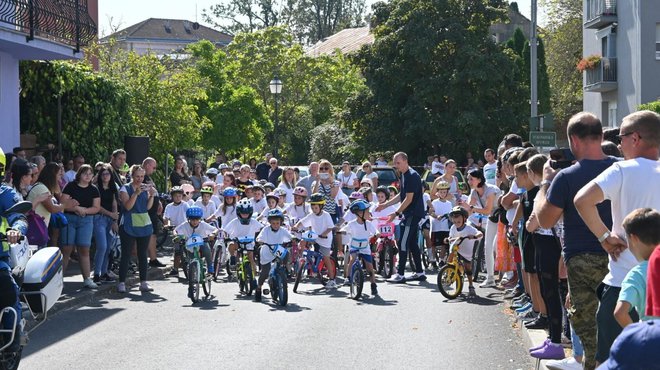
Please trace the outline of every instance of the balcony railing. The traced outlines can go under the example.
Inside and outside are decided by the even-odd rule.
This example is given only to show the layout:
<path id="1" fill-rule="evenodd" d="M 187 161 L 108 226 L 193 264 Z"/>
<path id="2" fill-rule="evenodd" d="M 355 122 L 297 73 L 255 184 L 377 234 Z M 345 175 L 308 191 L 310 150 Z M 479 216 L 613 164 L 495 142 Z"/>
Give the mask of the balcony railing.
<path id="1" fill-rule="evenodd" d="M 615 90 L 617 87 L 617 58 L 603 58 L 596 64 L 595 68 L 591 69 L 585 71 L 586 75 L 586 80 L 584 90 L 591 92 L 605 92 Z"/>
<path id="2" fill-rule="evenodd" d="M 86 45 L 97 35 L 97 27 L 88 12 L 87 0 L 0 0 L 0 27 L 12 26 L 13 30 L 26 34 L 27 41 L 31 41 L 37 37 L 46 39 L 72 46 L 77 53 L 81 47 Z"/>
<path id="3" fill-rule="evenodd" d="M 585 28 L 599 29 L 612 23 L 617 21 L 617 0 L 586 0 L 586 7 Z"/>

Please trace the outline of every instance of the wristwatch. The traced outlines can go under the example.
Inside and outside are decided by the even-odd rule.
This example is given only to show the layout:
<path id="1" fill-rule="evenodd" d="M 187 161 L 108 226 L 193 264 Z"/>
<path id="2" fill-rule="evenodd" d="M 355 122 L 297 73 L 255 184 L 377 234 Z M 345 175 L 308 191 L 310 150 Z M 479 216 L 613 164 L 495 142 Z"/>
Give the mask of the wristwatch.
<path id="1" fill-rule="evenodd" d="M 610 231 L 606 231 L 602 236 L 598 238 L 598 242 L 601 243 L 602 243 L 611 235 Z"/>

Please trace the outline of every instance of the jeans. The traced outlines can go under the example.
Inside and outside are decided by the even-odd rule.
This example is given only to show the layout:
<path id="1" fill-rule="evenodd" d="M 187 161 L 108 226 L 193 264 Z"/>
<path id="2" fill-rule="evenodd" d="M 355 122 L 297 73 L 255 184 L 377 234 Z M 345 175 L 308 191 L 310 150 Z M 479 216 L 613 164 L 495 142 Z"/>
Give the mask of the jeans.
<path id="1" fill-rule="evenodd" d="M 611 347 L 614 341 L 619 335 L 623 329 L 618 323 L 614 316 L 614 309 L 617 303 L 621 288 L 607 285 L 608 284 L 601 283 L 597 290 L 599 303 L 596 315 L 597 331 L 597 343 L 596 360 L 600 363 L 606 361 L 609 357 Z M 630 314 L 633 323 L 639 321 L 639 317 L 634 309 Z"/>
<path id="2" fill-rule="evenodd" d="M 121 226 L 119 230 L 121 241 L 121 256 L 119 274 L 119 282 L 125 282 L 131 257 L 132 248 L 134 244 L 137 244 L 137 252 L 139 272 L 140 281 L 146 281 L 148 265 L 147 251 L 151 235 L 143 237 L 136 237 L 128 235 Z"/>
<path id="3" fill-rule="evenodd" d="M 64 246 L 90 247 L 91 245 L 92 236 L 94 229 L 94 216 L 80 216 L 74 213 L 64 213 L 68 221 L 68 225 L 61 229 L 60 239 L 61 239 Z"/>
<path id="4" fill-rule="evenodd" d="M 581 341 L 579 337 L 572 326 L 571 327 L 571 338 L 573 354 L 575 357 L 579 357 L 584 355 L 584 349 L 582 345 Z"/>
<path id="5" fill-rule="evenodd" d="M 484 249 L 486 266 L 487 276 L 487 281 L 494 281 L 495 258 L 496 242 L 496 238 L 497 234 L 498 224 L 487 220 L 487 225 L 485 231 Z"/>
<path id="6" fill-rule="evenodd" d="M 399 256 L 398 275 L 404 275 L 406 262 L 407 262 L 408 251 L 410 251 L 417 271 L 417 273 L 423 273 L 423 268 L 421 262 L 421 256 L 418 244 L 417 234 L 419 231 L 418 223 L 422 220 L 418 217 L 407 217 L 400 223 L 401 233 L 399 240 L 398 238 L 399 246 Z"/>
<path id="7" fill-rule="evenodd" d="M 94 259 L 94 276 L 101 276 L 107 273 L 108 269 L 109 255 L 110 251 L 109 248 L 113 241 L 113 237 L 111 234 L 111 230 L 114 220 L 107 216 L 98 214 L 94 216 L 94 237 L 96 248 Z"/>

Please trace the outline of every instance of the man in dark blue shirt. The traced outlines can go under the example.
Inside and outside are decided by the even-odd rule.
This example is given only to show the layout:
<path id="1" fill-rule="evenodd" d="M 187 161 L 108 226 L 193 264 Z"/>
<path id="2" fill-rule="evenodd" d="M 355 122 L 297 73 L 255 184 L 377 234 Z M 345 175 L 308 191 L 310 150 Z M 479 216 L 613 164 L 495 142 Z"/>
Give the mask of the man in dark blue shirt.
<path id="1" fill-rule="evenodd" d="M 569 291 L 572 303 L 571 322 L 585 349 L 585 368 L 593 369 L 596 363 L 595 359 L 598 347 L 597 343 L 596 316 L 599 304 L 597 288 L 608 272 L 608 257 L 601 244 L 588 228 L 579 214 L 574 204 L 574 197 L 582 187 L 595 178 L 618 159 L 604 155 L 601 148 L 602 134 L 602 126 L 599 119 L 590 113 L 578 113 L 570 119 L 567 129 L 571 150 L 578 162 L 567 168 L 558 172 L 550 167 L 550 162 L 546 163 L 544 170 L 544 179 L 540 186 L 541 198 L 537 216 L 541 227 L 550 228 L 556 224 L 563 214 L 564 234 L 563 256 L 568 272 Z M 612 221 L 609 201 L 604 201 L 598 205 L 599 214 L 607 226 L 611 229 Z"/>
<path id="2" fill-rule="evenodd" d="M 391 282 L 404 282 L 407 280 L 417 280 L 424 281 L 426 278 L 421 262 L 421 254 L 417 243 L 419 228 L 419 224 L 425 214 L 424 208 L 421 178 L 419 174 L 409 166 L 407 154 L 399 151 L 393 158 L 394 166 L 401 175 L 401 190 L 400 195 L 392 198 L 383 204 L 378 206 L 376 210 L 380 211 L 390 206 L 400 202 L 400 204 L 396 212 L 390 215 L 390 221 L 397 217 L 404 216 L 400 225 L 399 250 L 399 261 L 397 274 L 390 279 Z M 410 251 L 415 265 L 416 272 L 410 276 L 406 278 L 404 274 L 408 251 Z"/>

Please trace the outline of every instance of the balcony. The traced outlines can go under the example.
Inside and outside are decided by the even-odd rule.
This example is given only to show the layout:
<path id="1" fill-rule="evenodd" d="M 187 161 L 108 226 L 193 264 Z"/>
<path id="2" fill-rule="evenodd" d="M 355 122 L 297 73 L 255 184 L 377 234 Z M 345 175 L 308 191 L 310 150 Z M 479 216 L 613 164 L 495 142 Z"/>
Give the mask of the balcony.
<path id="1" fill-rule="evenodd" d="M 76 52 L 80 51 L 80 47 L 86 45 L 97 36 L 97 27 L 88 12 L 87 0 L 0 0 L 0 28 L 8 29 L 25 35 L 27 42 L 37 39 L 48 40 L 74 48 Z"/>
<path id="2" fill-rule="evenodd" d="M 616 0 L 586 0 L 586 14 L 584 27 L 592 29 L 600 29 L 617 21 Z"/>
<path id="3" fill-rule="evenodd" d="M 618 89 L 617 88 L 617 58 L 602 58 L 596 65 L 594 68 L 585 71 L 586 77 L 584 91 L 589 92 L 606 92 Z"/>

